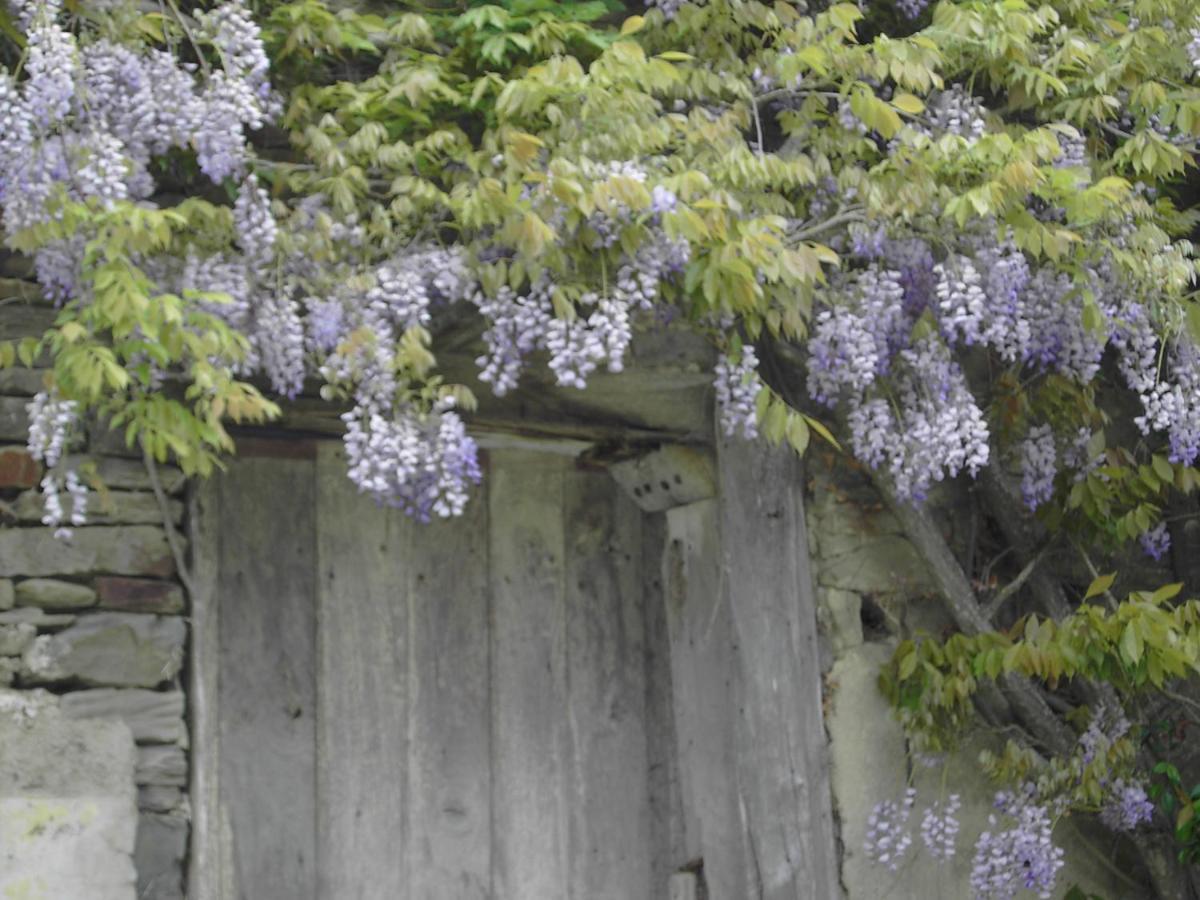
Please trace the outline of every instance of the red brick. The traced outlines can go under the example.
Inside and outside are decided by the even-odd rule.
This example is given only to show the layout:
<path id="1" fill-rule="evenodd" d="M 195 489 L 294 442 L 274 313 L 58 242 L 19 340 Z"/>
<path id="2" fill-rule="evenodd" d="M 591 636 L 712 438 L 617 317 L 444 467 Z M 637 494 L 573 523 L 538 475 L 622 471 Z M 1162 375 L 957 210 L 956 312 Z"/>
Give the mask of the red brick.
<path id="1" fill-rule="evenodd" d="M 42 470 L 42 465 L 31 457 L 27 451 L 18 447 L 5 447 L 0 449 L 0 488 L 30 488 L 36 486 L 40 481 Z"/>
<path id="2" fill-rule="evenodd" d="M 183 611 L 184 603 L 182 588 L 178 585 L 170 582 L 117 576 L 98 576 L 93 583 L 99 598 L 98 605 L 103 608 L 129 612 L 178 614 Z"/>

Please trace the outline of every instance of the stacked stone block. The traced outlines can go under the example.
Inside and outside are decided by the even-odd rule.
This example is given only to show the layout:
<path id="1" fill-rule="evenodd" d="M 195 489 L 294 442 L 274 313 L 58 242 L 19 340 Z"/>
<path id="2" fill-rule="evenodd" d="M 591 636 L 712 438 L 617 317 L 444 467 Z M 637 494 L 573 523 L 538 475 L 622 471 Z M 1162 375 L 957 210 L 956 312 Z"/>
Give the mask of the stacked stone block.
<path id="1" fill-rule="evenodd" d="M 79 728 L 102 730 L 116 721 L 124 723 L 136 743 L 134 775 L 139 813 L 134 861 L 137 871 L 137 897 L 149 900 L 183 900 L 183 869 L 188 832 L 188 744 L 182 676 L 187 633 L 184 596 L 164 529 L 162 513 L 143 463 L 113 435 L 96 433 L 74 451 L 93 461 L 103 489 L 91 495 L 88 526 L 76 528 L 70 538 L 55 537 L 54 529 L 42 525 L 41 465 L 25 451 L 26 405 L 44 381 L 41 370 L 17 369 L 0 372 L 0 684 L 17 696 L 35 693 L 65 721 L 77 722 Z M 0 310 L 0 338 L 11 339 L 44 324 L 53 311 L 23 303 Z M 169 515 L 177 529 L 183 525 L 185 480 L 180 470 L 164 466 L 158 475 L 169 498 Z"/>

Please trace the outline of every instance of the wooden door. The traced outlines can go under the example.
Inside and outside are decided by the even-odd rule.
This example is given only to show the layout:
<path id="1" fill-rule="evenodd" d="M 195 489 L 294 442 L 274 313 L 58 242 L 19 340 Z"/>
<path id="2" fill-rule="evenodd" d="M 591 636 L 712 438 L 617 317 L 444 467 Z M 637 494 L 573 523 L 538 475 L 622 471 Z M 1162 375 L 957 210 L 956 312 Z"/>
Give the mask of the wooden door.
<path id="1" fill-rule="evenodd" d="M 663 845 L 650 834 L 655 778 L 649 760 L 662 729 L 647 713 L 645 626 L 644 579 L 641 514 L 603 472 L 582 471 L 567 457 L 524 450 L 491 451 L 483 485 L 461 520 L 420 525 L 357 494 L 346 476 L 339 443 L 323 443 L 245 451 L 210 493 L 205 516 L 215 522 L 215 594 L 219 639 L 216 778 L 226 880 L 222 895 L 247 900 L 477 900 L 625 900 L 663 895 L 651 886 L 654 848 Z"/>

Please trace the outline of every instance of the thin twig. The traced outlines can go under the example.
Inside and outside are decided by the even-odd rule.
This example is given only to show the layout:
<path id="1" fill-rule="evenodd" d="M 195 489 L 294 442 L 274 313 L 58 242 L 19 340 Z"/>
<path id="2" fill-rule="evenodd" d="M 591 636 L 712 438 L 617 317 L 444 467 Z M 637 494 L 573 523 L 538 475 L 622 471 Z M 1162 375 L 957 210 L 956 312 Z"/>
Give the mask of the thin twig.
<path id="1" fill-rule="evenodd" d="M 1162 687 L 1161 693 L 1170 699 L 1189 707 L 1195 713 L 1200 717 L 1200 702 L 1186 696 Z"/>
<path id="2" fill-rule="evenodd" d="M 841 210 L 830 218 L 812 225 L 789 233 L 788 238 L 793 241 L 801 241 L 841 225 L 862 220 L 863 207 L 853 207 Z"/>
<path id="3" fill-rule="evenodd" d="M 984 615 L 991 621 L 1004 604 L 1023 587 L 1033 573 L 1036 567 L 1045 555 L 1045 547 L 1026 564 L 1026 565 L 1013 581 L 1007 585 L 985 606 Z"/>
<path id="4" fill-rule="evenodd" d="M 175 527 L 171 513 L 169 500 L 162 486 L 157 464 L 149 450 L 143 447 L 143 459 L 162 518 L 169 547 L 180 579 L 190 598 L 195 596 L 194 584 L 185 557 L 182 541 Z"/>
<path id="5" fill-rule="evenodd" d="M 757 137 L 757 152 L 760 159 L 765 156 L 763 131 L 758 102 L 753 100 L 752 104 L 753 116 L 755 124 Z"/>
<path id="6" fill-rule="evenodd" d="M 1073 545 L 1079 553 L 1089 571 L 1093 579 L 1099 578 L 1100 574 L 1087 552 L 1077 541 L 1072 540 Z M 1104 589 L 1103 595 L 1108 603 L 1110 610 L 1115 612 L 1119 604 L 1115 596 L 1108 589 Z"/>

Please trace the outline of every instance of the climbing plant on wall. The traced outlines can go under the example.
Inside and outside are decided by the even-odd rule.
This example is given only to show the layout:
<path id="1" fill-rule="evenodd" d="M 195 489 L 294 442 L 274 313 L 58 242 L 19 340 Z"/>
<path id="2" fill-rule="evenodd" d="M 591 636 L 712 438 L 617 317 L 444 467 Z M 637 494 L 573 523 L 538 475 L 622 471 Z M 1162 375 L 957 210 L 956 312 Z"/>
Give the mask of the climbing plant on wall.
<path id="1" fill-rule="evenodd" d="M 516 389 L 526 366 L 547 366 L 561 386 L 582 389 L 597 369 L 620 370 L 636 329 L 682 323 L 717 346 L 714 383 L 725 433 L 806 448 L 814 431 L 865 465 L 931 566 L 960 635 L 902 643 L 882 681 L 919 748 L 932 753 L 953 743 L 981 701 L 1021 734 L 990 767 L 1023 787 L 1004 802 L 1015 824 L 1008 844 L 979 848 L 979 894 L 1051 887 L 1058 865 L 1047 831 L 1054 815 L 1122 807 L 1105 822 L 1134 836 L 1161 893 L 1171 897 L 1190 876 L 1175 863 L 1197 856 L 1183 776 L 1120 712 L 1135 692 L 1165 690 L 1197 669 L 1196 609 L 1164 588 L 1116 601 L 1108 583 L 1077 584 L 1049 570 L 1048 547 L 1080 547 L 1109 559 L 1133 547 L 1169 564 L 1173 514 L 1187 514 L 1200 477 L 1200 328 L 1189 177 L 1200 132 L 1200 24 L 1189 0 L 963 0 L 844 3 L 661 0 L 642 9 L 606 1 L 326 5 L 317 1 L 201 4 L 20 0 L 0 9 L 0 196 L 6 245 L 30 258 L 59 319 L 41 339 L 0 345 L 0 365 L 50 361 L 46 390 L 31 403 L 30 447 L 45 464 L 46 524 L 63 527 L 84 522 L 88 482 L 63 455 L 80 417 L 99 415 L 156 458 L 205 475 L 232 446 L 226 424 L 270 419 L 309 382 L 344 408 L 349 475 L 362 491 L 422 519 L 460 514 L 481 474 L 467 426 L 475 397 L 438 373 L 438 332 L 445 320 L 478 322 L 480 380 L 498 395 Z M 930 511 L 939 492 L 962 492 L 976 477 L 986 513 L 1011 552 L 995 572 L 943 536 Z M 895 864 L 911 799 L 879 808 L 871 851 Z M 953 809 L 934 812 L 925 845 L 944 854 Z"/>

